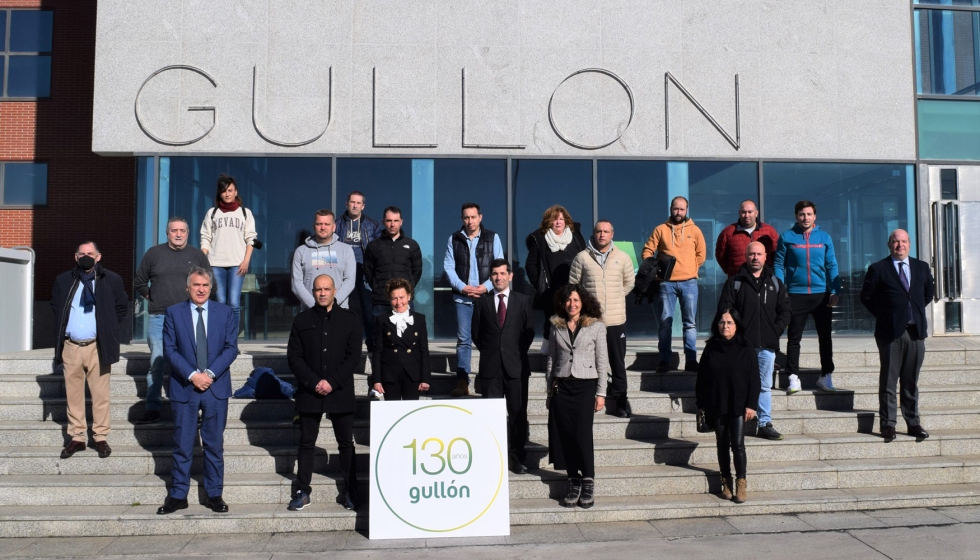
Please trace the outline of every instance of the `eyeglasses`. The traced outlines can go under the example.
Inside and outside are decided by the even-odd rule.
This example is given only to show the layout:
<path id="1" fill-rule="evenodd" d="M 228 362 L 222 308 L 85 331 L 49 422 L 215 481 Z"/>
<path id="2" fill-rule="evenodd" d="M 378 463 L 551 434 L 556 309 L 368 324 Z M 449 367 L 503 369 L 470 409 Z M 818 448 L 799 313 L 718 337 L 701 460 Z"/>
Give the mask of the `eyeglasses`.
<path id="1" fill-rule="evenodd" d="M 718 324 L 720 326 L 734 326 L 736 325 L 734 321 L 719 321 Z"/>

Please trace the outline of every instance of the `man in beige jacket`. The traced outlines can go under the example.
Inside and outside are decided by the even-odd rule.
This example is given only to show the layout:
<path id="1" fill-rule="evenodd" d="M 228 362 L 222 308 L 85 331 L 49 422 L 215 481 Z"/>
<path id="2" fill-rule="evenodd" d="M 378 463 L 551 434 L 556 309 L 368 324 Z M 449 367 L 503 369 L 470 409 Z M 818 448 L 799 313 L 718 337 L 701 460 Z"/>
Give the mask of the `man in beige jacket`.
<path id="1" fill-rule="evenodd" d="M 689 201 L 680 195 L 671 200 L 670 216 L 666 222 L 656 227 L 644 246 L 642 254 L 643 259 L 656 255 L 659 260 L 674 256 L 676 260 L 670 278 L 660 284 L 659 298 L 654 304 L 659 323 L 659 362 L 656 372 L 663 373 L 668 372 L 671 356 L 671 343 L 672 327 L 675 304 L 679 298 L 682 316 L 685 363 L 684 371 L 697 372 L 696 337 L 697 331 L 695 321 L 698 299 L 698 270 L 706 258 L 705 240 L 701 231 L 687 215 Z"/>
<path id="2" fill-rule="evenodd" d="M 634 264 L 628 255 L 613 245 L 614 228 L 609 220 L 600 220 L 595 225 L 592 236 L 587 243 L 587 248 L 576 255 L 571 265 L 569 282 L 580 284 L 601 302 L 602 320 L 606 326 L 606 337 L 612 382 L 609 387 L 610 400 L 607 409 L 608 413 L 625 418 L 631 417 L 632 411 L 627 396 L 627 380 L 625 364 L 626 342 L 626 295 L 633 289 L 635 277 Z"/>

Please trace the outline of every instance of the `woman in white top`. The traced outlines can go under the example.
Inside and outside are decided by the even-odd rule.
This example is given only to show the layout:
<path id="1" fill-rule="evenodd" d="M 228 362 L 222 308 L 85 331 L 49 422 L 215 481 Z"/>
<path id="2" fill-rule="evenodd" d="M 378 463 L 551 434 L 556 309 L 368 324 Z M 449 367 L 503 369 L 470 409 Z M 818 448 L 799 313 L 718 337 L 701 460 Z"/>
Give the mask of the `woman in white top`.
<path id="1" fill-rule="evenodd" d="M 237 325 L 240 321 L 240 302 L 243 280 L 248 269 L 256 235 L 254 216 L 243 205 L 233 177 L 222 174 L 217 181 L 217 190 L 215 198 L 215 207 L 208 211 L 201 227 L 201 249 L 208 257 L 214 277 L 218 301 L 232 306 Z"/>

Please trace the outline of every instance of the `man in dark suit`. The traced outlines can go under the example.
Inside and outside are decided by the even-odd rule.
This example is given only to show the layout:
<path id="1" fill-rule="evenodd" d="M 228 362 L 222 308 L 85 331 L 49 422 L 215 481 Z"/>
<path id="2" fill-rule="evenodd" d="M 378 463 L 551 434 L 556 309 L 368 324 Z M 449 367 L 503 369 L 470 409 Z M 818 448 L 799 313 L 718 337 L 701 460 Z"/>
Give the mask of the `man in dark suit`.
<path id="1" fill-rule="evenodd" d="M 299 415 L 300 437 L 297 459 L 297 484 L 287 509 L 297 512 L 310 504 L 311 485 L 316 442 L 323 413 L 329 416 L 338 447 L 341 473 L 345 484 L 345 489 L 339 500 L 349 511 L 357 508 L 357 481 L 353 434 L 353 420 L 356 409 L 354 379 L 354 371 L 360 359 L 362 330 L 359 319 L 355 313 L 340 306 L 335 300 L 336 288 L 331 276 L 323 274 L 315 278 L 312 291 L 315 301 L 313 307 L 301 313 L 295 318 L 287 347 L 287 358 L 290 370 L 297 378 L 296 404 Z"/>
<path id="2" fill-rule="evenodd" d="M 921 440 L 930 436 L 919 422 L 917 402 L 918 395 L 917 382 L 925 351 L 924 340 L 927 336 L 927 322 L 925 307 L 934 297 L 934 281 L 929 267 L 925 262 L 909 257 L 910 240 L 906 231 L 897 228 L 887 239 L 891 255 L 869 266 L 860 296 L 861 302 L 876 317 L 875 338 L 880 357 L 879 408 L 882 436 L 886 442 L 894 441 L 896 434 L 896 384 L 901 381 L 901 403 L 902 413 L 908 427 L 908 434 Z"/>
<path id="3" fill-rule="evenodd" d="M 480 352 L 479 373 L 483 398 L 505 398 L 508 415 L 508 444 L 510 468 L 515 474 L 527 473 L 525 448 L 528 432 L 527 408 L 528 404 L 528 384 L 530 373 L 528 350 L 534 338 L 534 315 L 531 298 L 509 289 L 513 276 L 509 261 L 503 259 L 494 259 L 491 264 L 491 280 L 493 291 L 475 300 L 472 323 L 472 339 Z"/>
<path id="4" fill-rule="evenodd" d="M 228 400 L 231 395 L 230 367 L 238 355 L 237 340 L 238 322 L 230 306 L 209 300 L 213 278 L 210 270 L 194 266 L 187 276 L 187 290 L 190 300 L 167 307 L 163 330 L 164 356 L 171 368 L 168 391 L 174 423 L 174 444 L 171 490 L 157 514 L 169 514 L 188 507 L 187 501 L 194 444 L 197 436 L 198 414 L 202 412 L 200 432 L 204 455 L 204 479 L 207 498 L 205 506 L 217 513 L 228 512 L 228 507 L 222 498 L 224 466 L 223 461 L 223 432 L 227 423 Z"/>

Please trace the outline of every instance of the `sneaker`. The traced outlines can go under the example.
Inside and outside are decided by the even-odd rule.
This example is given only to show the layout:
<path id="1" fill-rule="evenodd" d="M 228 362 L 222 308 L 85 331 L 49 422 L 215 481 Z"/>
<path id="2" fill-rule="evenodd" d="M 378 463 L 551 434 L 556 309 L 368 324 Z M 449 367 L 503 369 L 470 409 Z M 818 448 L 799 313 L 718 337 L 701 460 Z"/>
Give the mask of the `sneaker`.
<path id="1" fill-rule="evenodd" d="M 296 490 L 294 495 L 287 508 L 289 511 L 298 511 L 303 509 L 311 503 L 310 496 L 309 494 L 301 490 Z"/>
<path id="2" fill-rule="evenodd" d="M 469 395 L 469 384 L 467 380 L 461 378 L 457 380 L 455 388 L 451 391 L 450 395 L 453 397 L 463 397 Z"/>
<path id="3" fill-rule="evenodd" d="M 369 397 L 373 400 L 378 401 L 382 400 L 382 393 L 381 393 L 374 389 L 370 389 L 369 393 Z"/>
<path id="4" fill-rule="evenodd" d="M 758 437 L 770 440 L 782 440 L 783 438 L 782 434 L 775 430 L 771 422 L 759 427 L 757 433 Z"/>
<path id="5" fill-rule="evenodd" d="M 563 500 L 562 505 L 566 507 L 575 507 L 579 501 L 581 496 L 583 483 L 581 478 L 570 477 L 568 480 L 568 486 L 566 495 Z"/>
<path id="6" fill-rule="evenodd" d="M 577 503 L 582 509 L 588 509 L 594 506 L 594 478 L 582 478 L 582 487 L 579 499 Z"/>
<path id="7" fill-rule="evenodd" d="M 828 392 L 834 392 L 837 390 L 834 386 L 832 380 L 832 374 L 824 374 L 818 378 L 816 384 L 818 389 Z"/>
<path id="8" fill-rule="evenodd" d="M 799 377 L 795 374 L 789 374 L 789 387 L 787 390 L 787 394 L 791 394 L 801 391 L 801 383 Z"/>

